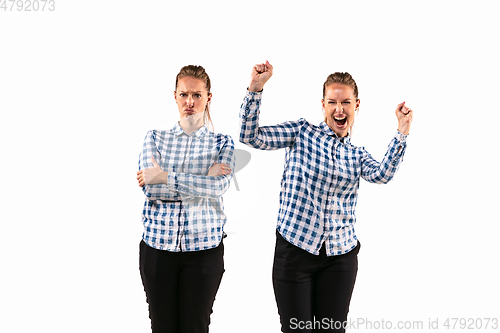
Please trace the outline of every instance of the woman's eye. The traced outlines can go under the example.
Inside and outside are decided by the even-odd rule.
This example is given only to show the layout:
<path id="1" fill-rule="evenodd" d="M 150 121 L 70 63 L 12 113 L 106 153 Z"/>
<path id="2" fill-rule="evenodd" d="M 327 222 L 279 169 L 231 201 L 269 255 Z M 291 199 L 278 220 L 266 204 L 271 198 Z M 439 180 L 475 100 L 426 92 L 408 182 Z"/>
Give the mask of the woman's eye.
<path id="1" fill-rule="evenodd" d="M 342 103 L 344 104 L 350 104 L 350 102 L 349 101 L 345 101 L 345 102 Z"/>
<path id="2" fill-rule="evenodd" d="M 197 98 L 201 98 L 201 94 L 195 94 L 196 99 Z"/>
<path id="3" fill-rule="evenodd" d="M 179 96 L 182 97 L 186 97 L 186 94 L 184 93 L 180 93 Z"/>

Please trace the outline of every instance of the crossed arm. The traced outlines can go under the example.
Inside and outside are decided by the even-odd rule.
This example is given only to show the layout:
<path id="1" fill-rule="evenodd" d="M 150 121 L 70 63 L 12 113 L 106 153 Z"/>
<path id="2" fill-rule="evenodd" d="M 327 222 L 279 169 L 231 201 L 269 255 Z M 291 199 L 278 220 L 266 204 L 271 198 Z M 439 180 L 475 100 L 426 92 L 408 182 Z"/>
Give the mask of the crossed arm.
<path id="1" fill-rule="evenodd" d="M 217 198 L 223 195 L 229 187 L 235 162 L 234 153 L 234 144 L 230 136 L 221 149 L 218 159 L 209 169 L 206 175 L 198 175 L 164 171 L 158 162 L 161 158 L 154 142 L 150 134 L 146 138 L 139 162 L 140 169 L 137 173 L 136 178 L 146 197 L 151 200 L 177 201 L 194 197 L 200 197 Z"/>
<path id="2" fill-rule="evenodd" d="M 137 171 L 137 180 L 140 187 L 147 185 L 162 184 L 168 184 L 168 172 L 162 170 L 160 166 L 156 161 L 152 154 L 151 161 L 154 167 L 141 170 Z M 219 163 L 214 163 L 210 168 L 206 176 L 215 177 L 222 176 L 231 174 L 232 171 L 229 164 Z"/>

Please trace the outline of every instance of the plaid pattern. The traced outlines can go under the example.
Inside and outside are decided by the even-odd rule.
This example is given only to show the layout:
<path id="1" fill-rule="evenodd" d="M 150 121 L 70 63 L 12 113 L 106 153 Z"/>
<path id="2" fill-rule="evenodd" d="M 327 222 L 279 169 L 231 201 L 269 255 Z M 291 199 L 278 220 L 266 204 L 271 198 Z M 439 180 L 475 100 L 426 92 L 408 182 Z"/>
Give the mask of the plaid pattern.
<path id="1" fill-rule="evenodd" d="M 347 253 L 358 245 L 354 227 L 356 221 L 355 212 L 360 178 L 373 183 L 387 183 L 393 178 L 402 160 L 406 147 L 406 136 L 398 132 L 392 140 L 383 161 L 379 163 L 362 147 L 357 147 L 350 144 L 350 137 L 338 138 L 324 121 L 318 126 L 313 125 L 302 118 L 297 121 L 290 121 L 274 126 L 259 126 L 259 116 L 262 93 L 247 92 L 240 110 L 241 129 L 239 141 L 257 149 L 268 150 L 286 148 L 284 171 L 281 183 L 280 204 L 278 216 L 277 229 L 288 242 L 313 254 L 318 254 L 323 242 L 325 242 L 327 255 L 331 256 Z"/>
<path id="2" fill-rule="evenodd" d="M 230 136 L 210 132 L 205 125 L 191 135 L 187 135 L 178 123 L 170 130 L 157 131 L 153 130 L 148 132 L 144 141 L 142 150 L 139 157 L 139 170 L 153 167 L 151 160 L 152 154 L 162 169 L 168 172 L 167 184 L 145 185 L 142 190 L 146 196 L 142 214 L 142 219 L 144 226 L 143 240 L 150 246 L 157 249 L 176 252 L 183 251 L 196 251 L 208 249 L 218 246 L 224 234 L 223 230 L 226 220 L 223 208 L 223 195 L 229 187 L 232 174 L 218 177 L 206 176 L 210 167 L 215 163 L 226 163 L 234 171 L 234 142 Z"/>

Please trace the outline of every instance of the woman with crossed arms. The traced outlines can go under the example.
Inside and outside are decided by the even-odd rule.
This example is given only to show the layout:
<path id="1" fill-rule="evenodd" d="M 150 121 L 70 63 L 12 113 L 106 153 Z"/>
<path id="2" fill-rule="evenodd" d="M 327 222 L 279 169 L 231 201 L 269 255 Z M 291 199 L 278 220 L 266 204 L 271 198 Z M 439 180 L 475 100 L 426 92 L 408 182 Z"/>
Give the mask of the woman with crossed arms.
<path id="1" fill-rule="evenodd" d="M 180 116 L 179 122 L 170 130 L 154 130 L 147 133 L 139 159 L 138 183 L 145 195 L 142 219 L 144 231 L 140 247 L 140 272 L 146 294 L 153 333 L 207 333 L 212 308 L 224 271 L 224 249 L 222 239 L 226 236 L 223 229 L 227 218 L 224 213 L 222 196 L 229 187 L 234 167 L 234 144 L 231 136 L 214 133 L 207 128 L 210 121 L 209 105 L 212 97 L 210 80 L 203 67 L 190 65 L 182 68 L 176 78 L 174 95 Z"/>
<path id="2" fill-rule="evenodd" d="M 271 150 L 286 148 L 284 171 L 282 176 L 273 271 L 273 285 L 283 333 L 330 331 L 344 332 L 358 266 L 357 257 L 360 247 L 354 228 L 356 203 L 360 177 L 369 182 L 383 184 L 389 182 L 394 176 L 402 161 L 414 112 L 403 103 L 398 105 L 395 112 L 398 122 L 398 130 L 391 141 L 382 162 L 378 162 L 362 147 L 353 146 L 350 142 L 350 134 L 360 102 L 357 85 L 350 74 L 337 72 L 328 76 L 323 86 L 322 106 L 326 117 L 319 125 L 311 124 L 303 118 L 273 126 L 259 126 L 259 116 L 263 87 L 272 75 L 273 67 L 267 62 L 253 67 L 250 84 L 240 109 L 240 142 L 258 149 Z"/>

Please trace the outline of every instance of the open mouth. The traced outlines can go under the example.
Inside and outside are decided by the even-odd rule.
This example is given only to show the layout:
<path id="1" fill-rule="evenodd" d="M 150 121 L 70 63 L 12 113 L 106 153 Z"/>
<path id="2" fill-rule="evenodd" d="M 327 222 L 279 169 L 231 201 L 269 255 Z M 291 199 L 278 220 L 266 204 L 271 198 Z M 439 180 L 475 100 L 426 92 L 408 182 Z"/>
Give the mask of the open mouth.
<path id="1" fill-rule="evenodd" d="M 347 118 L 346 116 L 341 116 L 339 117 L 334 117 L 334 119 L 335 123 L 338 127 L 343 128 L 346 126 Z"/>

